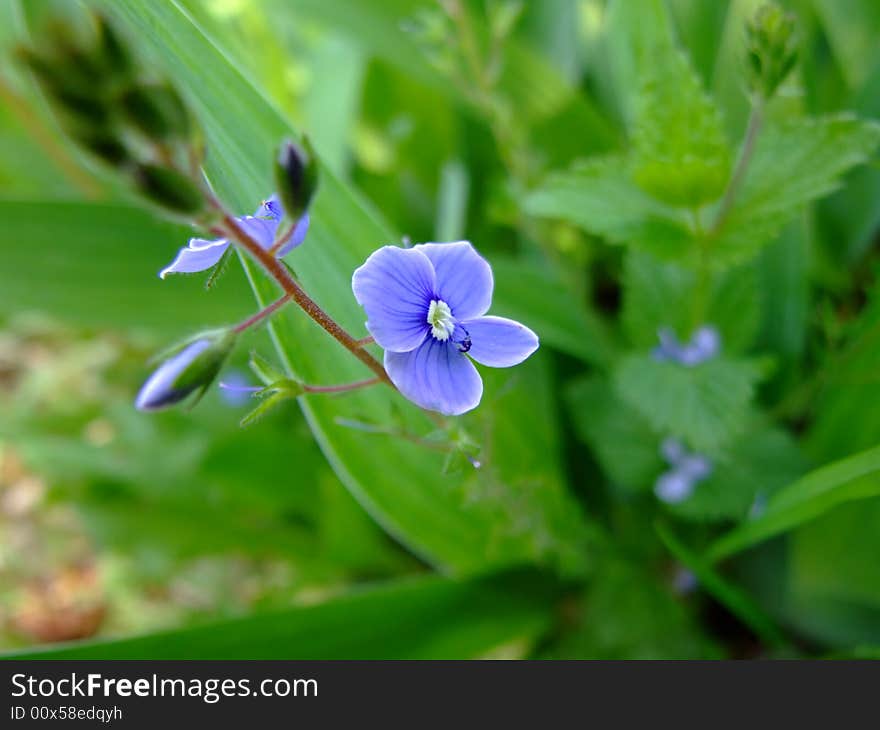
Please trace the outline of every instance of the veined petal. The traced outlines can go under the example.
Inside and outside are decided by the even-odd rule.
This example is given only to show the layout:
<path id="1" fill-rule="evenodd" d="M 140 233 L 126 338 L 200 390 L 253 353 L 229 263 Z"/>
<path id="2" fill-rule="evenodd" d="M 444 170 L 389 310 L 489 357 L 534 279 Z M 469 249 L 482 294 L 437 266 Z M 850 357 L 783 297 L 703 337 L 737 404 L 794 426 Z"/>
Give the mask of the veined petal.
<path id="1" fill-rule="evenodd" d="M 487 312 L 491 304 L 494 284 L 492 270 L 487 261 L 479 255 L 470 243 L 465 241 L 450 243 L 428 243 L 416 245 L 414 249 L 421 252 L 429 258 L 436 272 L 437 292 L 440 298 L 447 303 L 458 321 L 479 317 Z"/>
<path id="2" fill-rule="evenodd" d="M 207 270 L 216 264 L 229 246 L 228 240 L 224 239 L 211 240 L 203 239 L 191 239 L 188 246 L 179 251 L 177 256 L 169 265 L 159 272 L 159 277 L 163 279 L 170 273 L 193 273 Z"/>
<path id="3" fill-rule="evenodd" d="M 391 380 L 405 397 L 423 408 L 440 412 L 445 415 L 459 415 L 475 408 L 481 400 L 483 389 L 481 377 L 470 360 L 451 343 L 437 340 L 429 335 L 418 348 L 409 352 L 399 352 L 385 351 L 384 366 Z"/>
<path id="4" fill-rule="evenodd" d="M 359 304 L 364 307 L 368 318 L 366 327 L 379 345 L 386 350 L 405 352 L 413 350 L 423 342 L 430 328 L 427 319 L 430 302 L 434 298 L 435 280 L 434 270 L 428 258 L 415 249 L 404 249 L 394 246 L 386 246 L 374 252 L 363 265 L 354 272 L 352 279 L 352 289 Z"/>
<path id="5" fill-rule="evenodd" d="M 264 249 L 269 249 L 273 243 L 279 225 L 279 221 L 275 219 L 249 216 L 244 216 L 236 219 L 243 230 L 247 233 Z"/>
<path id="6" fill-rule="evenodd" d="M 486 316 L 461 323 L 461 327 L 467 332 L 469 339 L 468 355 L 481 364 L 493 367 L 509 367 L 519 364 L 537 350 L 539 343 L 537 335 L 527 327 L 513 320 L 494 316 Z"/>
<path id="7" fill-rule="evenodd" d="M 304 213 L 297 223 L 292 233 L 285 244 L 278 251 L 277 256 L 282 257 L 298 246 L 303 243 L 309 228 L 310 222 L 309 213 Z"/>

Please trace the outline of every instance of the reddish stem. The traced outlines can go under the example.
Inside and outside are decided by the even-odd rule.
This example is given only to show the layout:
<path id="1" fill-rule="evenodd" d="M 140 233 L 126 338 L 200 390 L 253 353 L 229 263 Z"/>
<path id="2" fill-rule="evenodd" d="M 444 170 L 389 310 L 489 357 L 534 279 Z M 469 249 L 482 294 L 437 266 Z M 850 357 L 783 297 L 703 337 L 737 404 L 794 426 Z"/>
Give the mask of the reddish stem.
<path id="1" fill-rule="evenodd" d="M 274 302 L 242 322 L 233 328 L 233 332 L 238 334 L 251 327 L 259 323 L 279 309 L 285 304 L 291 300 L 290 295 L 285 294 Z"/>
<path id="2" fill-rule="evenodd" d="M 310 317 L 377 375 L 378 379 L 390 386 L 394 387 L 380 362 L 358 344 L 358 340 L 353 337 L 325 312 L 298 284 L 284 265 L 273 255 L 263 248 L 245 231 L 241 228 L 236 220 L 220 206 L 219 202 L 212 201 L 222 214 L 222 221 L 226 229 L 218 231 L 221 235 L 227 235 L 243 246 L 268 274 L 272 276 L 290 298 L 298 304 L 305 312 Z"/>

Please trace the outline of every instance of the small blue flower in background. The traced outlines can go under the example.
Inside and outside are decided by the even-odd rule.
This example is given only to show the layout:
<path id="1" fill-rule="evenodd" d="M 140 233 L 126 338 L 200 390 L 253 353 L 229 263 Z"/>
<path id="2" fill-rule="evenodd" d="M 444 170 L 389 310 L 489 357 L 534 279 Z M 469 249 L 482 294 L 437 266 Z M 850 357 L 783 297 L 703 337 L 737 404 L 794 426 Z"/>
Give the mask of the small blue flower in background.
<path id="1" fill-rule="evenodd" d="M 231 243 L 226 239 L 211 240 L 192 237 L 186 247 L 182 248 L 173 262 L 158 273 L 163 280 L 170 273 L 193 273 L 206 270 L 217 264 Z M 275 194 L 268 200 L 263 202 L 253 216 L 239 217 L 235 219 L 247 233 L 265 249 L 269 249 L 274 242 L 278 227 L 284 216 L 284 210 Z M 277 253 L 279 257 L 284 256 L 304 241 L 310 224 L 309 215 L 306 211 L 297 222 L 291 235 Z"/>
<path id="2" fill-rule="evenodd" d="M 404 396 L 421 407 L 448 415 L 459 415 L 475 408 L 480 402 L 483 390 L 482 379 L 470 359 L 491 367 L 509 367 L 521 363 L 539 347 L 538 337 L 530 329 L 510 319 L 485 315 L 491 304 L 494 282 L 490 266 L 467 241 L 451 243 L 425 243 L 406 249 L 388 245 L 373 253 L 353 275 L 352 286 L 355 297 L 367 313 L 367 329 L 384 351 L 384 366 L 391 380 Z"/>
<path id="3" fill-rule="evenodd" d="M 654 488 L 655 495 L 663 501 L 670 504 L 677 504 L 687 499 L 693 492 L 696 485 L 711 474 L 713 469 L 711 461 L 706 457 L 688 452 L 679 440 L 672 438 L 666 438 L 661 445 L 661 454 L 671 468 L 657 479 Z"/>
<path id="4" fill-rule="evenodd" d="M 709 324 L 701 327 L 693 334 L 689 343 L 683 344 L 679 342 L 674 332 L 669 328 L 663 328 L 657 332 L 660 343 L 653 351 L 654 358 L 660 361 L 671 361 L 690 367 L 698 365 L 717 356 L 720 352 L 721 346 L 721 339 L 718 330 Z"/>

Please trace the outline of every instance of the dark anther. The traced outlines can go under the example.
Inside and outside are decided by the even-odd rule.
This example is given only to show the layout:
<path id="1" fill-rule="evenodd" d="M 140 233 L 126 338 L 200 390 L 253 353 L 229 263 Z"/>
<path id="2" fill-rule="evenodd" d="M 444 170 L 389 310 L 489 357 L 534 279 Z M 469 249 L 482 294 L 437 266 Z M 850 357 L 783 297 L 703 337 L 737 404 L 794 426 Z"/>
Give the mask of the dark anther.
<path id="1" fill-rule="evenodd" d="M 472 344 L 471 338 L 468 332 L 462 328 L 460 328 L 464 331 L 465 335 L 463 339 L 455 342 L 460 352 L 464 353 L 468 352 L 471 348 Z"/>

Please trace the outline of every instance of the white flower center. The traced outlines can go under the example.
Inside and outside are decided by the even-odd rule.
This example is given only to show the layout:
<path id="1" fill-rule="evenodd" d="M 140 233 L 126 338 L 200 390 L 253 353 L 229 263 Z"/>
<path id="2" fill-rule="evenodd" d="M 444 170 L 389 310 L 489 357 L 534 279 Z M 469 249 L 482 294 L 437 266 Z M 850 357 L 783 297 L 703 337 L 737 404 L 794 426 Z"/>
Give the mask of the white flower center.
<path id="1" fill-rule="evenodd" d="M 427 316 L 427 322 L 431 325 L 433 337 L 441 341 L 447 341 L 452 334 L 455 328 L 455 320 L 449 307 L 443 300 L 432 300 L 430 304 Z"/>

